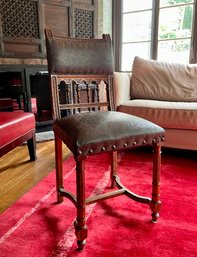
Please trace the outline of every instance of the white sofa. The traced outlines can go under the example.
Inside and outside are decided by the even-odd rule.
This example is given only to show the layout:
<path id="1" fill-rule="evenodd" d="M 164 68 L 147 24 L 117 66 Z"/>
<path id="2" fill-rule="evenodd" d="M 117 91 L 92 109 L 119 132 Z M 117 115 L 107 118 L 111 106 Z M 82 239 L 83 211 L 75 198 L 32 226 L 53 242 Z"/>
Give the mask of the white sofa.
<path id="1" fill-rule="evenodd" d="M 197 150 L 197 64 L 193 65 L 189 65 L 161 62 L 153 60 L 147 60 L 136 56 L 133 63 L 132 73 L 124 73 L 114 72 L 115 106 L 117 111 L 128 113 L 147 119 L 159 125 L 164 128 L 166 132 L 165 147 Z"/>

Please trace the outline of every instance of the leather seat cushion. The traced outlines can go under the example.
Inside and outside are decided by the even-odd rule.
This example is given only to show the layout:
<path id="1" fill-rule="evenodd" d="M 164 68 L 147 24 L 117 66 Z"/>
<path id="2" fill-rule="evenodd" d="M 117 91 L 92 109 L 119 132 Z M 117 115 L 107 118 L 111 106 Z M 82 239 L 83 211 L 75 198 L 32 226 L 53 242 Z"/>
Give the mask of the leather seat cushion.
<path id="1" fill-rule="evenodd" d="M 118 150 L 126 148 L 130 148 L 142 145 L 152 144 L 155 139 L 158 142 L 162 141 L 164 137 L 164 129 L 144 119 L 124 113 L 109 111 L 107 112 L 97 112 L 85 113 L 68 116 L 54 122 L 54 126 L 53 128 L 56 135 L 61 138 L 63 142 L 67 145 L 74 154 L 75 155 L 81 155 L 83 156 L 107 151 Z"/>
<path id="2" fill-rule="evenodd" d="M 123 112 L 145 118 L 150 121 L 155 123 L 160 126 L 164 128 L 177 129 L 182 129 L 197 130 L 197 103 L 191 102 L 175 102 L 161 101 L 151 100 L 137 99 L 135 100 L 131 100 L 123 102 L 118 108 L 118 111 Z"/>
<path id="3" fill-rule="evenodd" d="M 35 128 L 35 117 L 33 113 L 21 112 L 0 112 L 0 147 L 2 147 L 7 144 L 10 143 L 20 137 L 24 135 Z"/>

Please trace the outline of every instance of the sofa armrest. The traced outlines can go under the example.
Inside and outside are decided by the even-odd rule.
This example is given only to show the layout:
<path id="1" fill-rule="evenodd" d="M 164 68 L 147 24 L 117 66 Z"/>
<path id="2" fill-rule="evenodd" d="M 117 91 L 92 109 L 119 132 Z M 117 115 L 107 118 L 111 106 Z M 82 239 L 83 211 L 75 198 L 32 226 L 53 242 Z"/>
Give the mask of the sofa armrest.
<path id="1" fill-rule="evenodd" d="M 118 106 L 123 102 L 130 100 L 130 85 L 131 73 L 121 72 L 114 72 L 113 79 L 114 97 L 115 109 L 117 109 L 117 105 Z"/>

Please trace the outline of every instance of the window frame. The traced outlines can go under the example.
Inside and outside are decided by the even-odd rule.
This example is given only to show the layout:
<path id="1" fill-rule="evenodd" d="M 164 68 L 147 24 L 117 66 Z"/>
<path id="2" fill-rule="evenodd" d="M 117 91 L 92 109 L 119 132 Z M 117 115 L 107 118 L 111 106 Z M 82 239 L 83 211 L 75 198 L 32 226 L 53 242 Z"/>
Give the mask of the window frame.
<path id="1" fill-rule="evenodd" d="M 122 16 L 123 8 L 123 3 L 122 5 L 123 0 L 113 0 L 113 42 L 115 57 L 115 70 L 117 71 L 121 71 L 121 63 L 122 43 L 122 34 L 123 14 Z M 150 58 L 151 59 L 157 60 L 158 44 L 158 37 L 159 15 L 159 0 L 153 0 L 152 21 L 151 41 Z M 197 0 L 194 0 L 193 22 L 192 24 L 193 30 L 192 29 L 191 43 L 189 61 L 189 63 L 197 63 Z"/>

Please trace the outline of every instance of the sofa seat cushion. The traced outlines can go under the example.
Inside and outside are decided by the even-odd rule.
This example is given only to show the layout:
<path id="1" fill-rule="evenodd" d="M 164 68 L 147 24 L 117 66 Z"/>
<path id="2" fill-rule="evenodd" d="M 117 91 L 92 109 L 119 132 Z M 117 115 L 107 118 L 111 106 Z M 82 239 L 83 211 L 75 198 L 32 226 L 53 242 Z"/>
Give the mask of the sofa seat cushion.
<path id="1" fill-rule="evenodd" d="M 151 100 L 138 99 L 134 100 L 124 101 L 118 108 L 118 111 L 127 113 L 141 117 L 146 119 L 160 126 L 165 128 L 182 129 L 197 130 L 197 102 L 173 102 L 163 101 Z"/>
<path id="2" fill-rule="evenodd" d="M 139 57 L 135 57 L 133 64 L 131 82 L 131 99 L 146 99 L 155 100 L 188 102 L 197 102 L 197 64 L 179 64 L 175 63 L 161 62 L 153 60 L 147 60 Z"/>
<path id="3" fill-rule="evenodd" d="M 3 146 L 8 144 L 20 137 L 24 135 L 28 132 L 35 129 L 35 118 L 34 114 L 30 113 L 22 112 L 0 112 L 0 147 L 4 147 Z"/>

